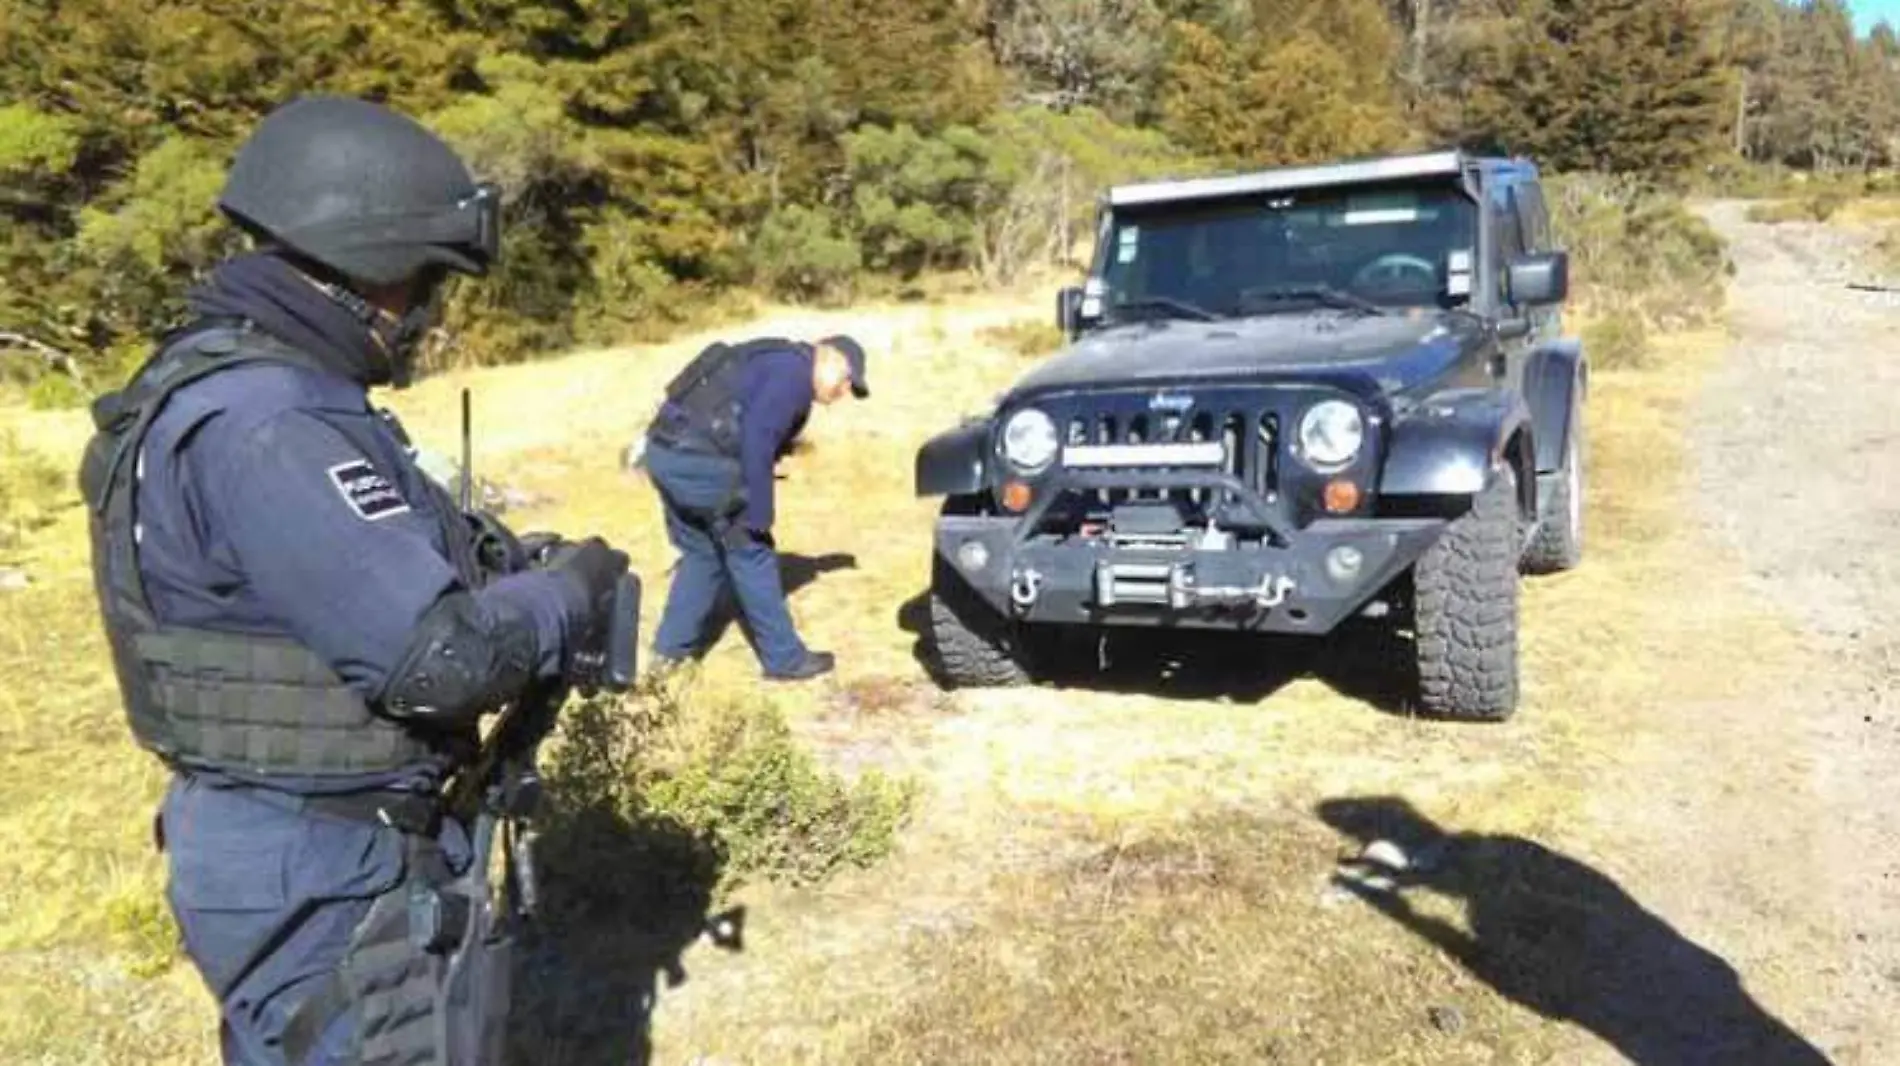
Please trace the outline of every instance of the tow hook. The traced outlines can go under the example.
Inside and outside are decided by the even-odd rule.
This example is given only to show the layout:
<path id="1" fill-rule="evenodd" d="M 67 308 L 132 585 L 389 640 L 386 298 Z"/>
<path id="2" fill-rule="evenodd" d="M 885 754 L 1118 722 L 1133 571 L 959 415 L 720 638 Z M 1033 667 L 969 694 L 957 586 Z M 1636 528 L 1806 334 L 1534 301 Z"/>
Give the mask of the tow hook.
<path id="1" fill-rule="evenodd" d="M 1034 568 L 1017 571 L 1013 577 L 1010 592 L 1011 601 L 1019 611 L 1025 612 L 1034 605 L 1040 594 L 1043 578 Z"/>
<path id="2" fill-rule="evenodd" d="M 1279 606 L 1295 587 L 1295 583 L 1290 577 L 1282 576 L 1265 578 L 1256 593 L 1256 602 L 1260 607 L 1269 609 Z"/>

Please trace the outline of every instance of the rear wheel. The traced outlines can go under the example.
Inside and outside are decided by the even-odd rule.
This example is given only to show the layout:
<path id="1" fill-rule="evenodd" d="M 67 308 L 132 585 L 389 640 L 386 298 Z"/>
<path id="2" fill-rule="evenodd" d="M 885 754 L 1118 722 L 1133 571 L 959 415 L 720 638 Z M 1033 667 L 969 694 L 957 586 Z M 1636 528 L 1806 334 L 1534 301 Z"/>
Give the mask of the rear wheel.
<path id="1" fill-rule="evenodd" d="M 1515 471 L 1507 462 L 1493 469 L 1490 485 L 1474 498 L 1470 510 L 1455 520 L 1415 565 L 1412 609 L 1419 706 L 1428 715 L 1461 720 L 1502 721 L 1515 714 L 1518 697 L 1518 627 L 1520 519 Z"/>
<path id="2" fill-rule="evenodd" d="M 934 559 L 930 597 L 930 652 L 943 680 L 954 687 L 1008 687 L 1026 684 L 1030 679 L 1021 627 L 986 603 L 956 570 L 938 556 Z"/>

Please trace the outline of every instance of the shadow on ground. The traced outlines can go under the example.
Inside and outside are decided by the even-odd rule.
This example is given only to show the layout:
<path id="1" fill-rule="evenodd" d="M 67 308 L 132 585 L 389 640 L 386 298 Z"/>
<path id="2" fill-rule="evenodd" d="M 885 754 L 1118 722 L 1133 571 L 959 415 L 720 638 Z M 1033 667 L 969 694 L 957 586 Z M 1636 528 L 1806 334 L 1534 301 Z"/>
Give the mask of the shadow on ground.
<path id="1" fill-rule="evenodd" d="M 1340 694 L 1396 716 L 1411 713 L 1410 698 L 1414 689 L 1409 638 L 1375 622 L 1352 620 L 1325 637 L 1266 635 L 1206 630 L 1047 626 L 1031 640 L 1037 681 L 1055 688 L 1147 695 L 1178 701 L 1261 701 L 1300 679 L 1317 679 Z M 929 592 L 925 589 L 906 601 L 897 611 L 896 623 L 913 637 L 912 656 L 937 685 L 952 687 L 931 649 Z"/>
<path id="2" fill-rule="evenodd" d="M 1719 1063 L 1748 1063 L 1752 1066 L 1827 1066 L 1827 1057 L 1750 997 L 1730 963 L 1686 938 L 1624 891 L 1615 881 L 1586 864 L 1522 837 L 1448 832 L 1396 797 L 1328 799 L 1316 808 L 1321 821 L 1363 845 L 1379 839 L 1395 842 L 1412 861 L 1402 871 L 1364 861 L 1346 864 L 1335 881 L 1404 928 L 1438 948 L 1500 994 L 1546 1018 L 1587 1029 L 1637 1066 L 1698 1066 Z M 1405 893 L 1419 888 L 1461 903 L 1470 932 L 1414 910 Z"/>
<path id="3" fill-rule="evenodd" d="M 596 756 L 578 760 L 579 768 L 557 767 L 549 776 L 548 812 L 534 847 L 540 891 L 540 913 L 518 947 L 510 1013 L 510 1062 L 526 1064 L 560 1063 L 572 1066 L 643 1066 L 652 1061 L 650 1017 L 660 991 L 686 982 L 685 954 L 699 942 L 733 951 L 743 950 L 744 909 L 710 913 L 725 860 L 716 847 L 673 820 L 650 814 L 629 818 L 623 784 L 605 779 L 606 762 Z M 583 748 L 599 740 L 583 733 L 573 740 Z M 599 722 L 581 722 L 580 730 L 599 729 Z"/>

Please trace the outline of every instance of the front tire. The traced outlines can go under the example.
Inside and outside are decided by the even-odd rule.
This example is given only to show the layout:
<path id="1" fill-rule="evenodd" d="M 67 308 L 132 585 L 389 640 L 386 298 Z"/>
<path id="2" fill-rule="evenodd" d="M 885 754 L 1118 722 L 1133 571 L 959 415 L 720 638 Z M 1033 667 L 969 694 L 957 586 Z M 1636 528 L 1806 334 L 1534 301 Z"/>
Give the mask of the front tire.
<path id="1" fill-rule="evenodd" d="M 1490 484 L 1474 498 L 1470 510 L 1455 520 L 1415 565 L 1412 606 L 1419 705 L 1430 716 L 1472 721 L 1504 721 L 1516 712 L 1519 687 L 1518 649 L 1520 516 L 1515 472 L 1507 462 L 1494 469 Z"/>
<path id="2" fill-rule="evenodd" d="M 953 687 L 1016 687 L 1030 682 L 1020 628 L 981 599 L 959 573 L 938 556 L 933 562 L 930 596 L 930 648 L 932 660 L 944 682 Z"/>

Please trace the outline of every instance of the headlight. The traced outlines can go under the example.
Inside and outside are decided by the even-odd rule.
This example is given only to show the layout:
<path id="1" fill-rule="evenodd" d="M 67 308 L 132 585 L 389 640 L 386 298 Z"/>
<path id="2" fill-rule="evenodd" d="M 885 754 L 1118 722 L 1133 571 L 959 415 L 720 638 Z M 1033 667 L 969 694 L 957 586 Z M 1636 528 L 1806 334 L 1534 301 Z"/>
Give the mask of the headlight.
<path id="1" fill-rule="evenodd" d="M 1358 454 L 1364 439 L 1364 421 L 1358 408 L 1352 404 L 1336 400 L 1325 400 L 1311 407 L 1301 419 L 1298 437 L 1302 453 L 1308 461 L 1318 466 L 1333 467 L 1351 462 Z"/>
<path id="2" fill-rule="evenodd" d="M 1050 417 L 1036 408 L 1027 408 L 1014 414 L 1006 424 L 1003 433 L 1003 456 L 1021 472 L 1034 474 L 1048 467 L 1056 457 L 1059 441 L 1056 426 Z"/>

